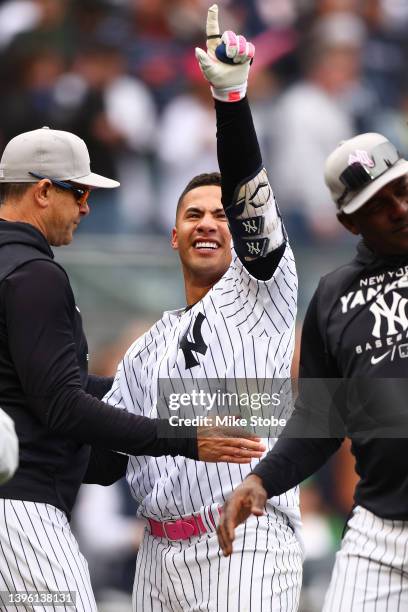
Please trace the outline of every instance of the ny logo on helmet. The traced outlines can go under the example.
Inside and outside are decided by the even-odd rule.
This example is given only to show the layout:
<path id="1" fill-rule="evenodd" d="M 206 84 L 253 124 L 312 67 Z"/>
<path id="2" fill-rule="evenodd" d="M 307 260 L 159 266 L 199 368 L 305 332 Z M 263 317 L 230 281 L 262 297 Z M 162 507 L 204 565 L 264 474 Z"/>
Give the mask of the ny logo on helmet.
<path id="1" fill-rule="evenodd" d="M 352 165 L 354 163 L 358 163 L 364 166 L 372 168 L 375 164 L 373 160 L 368 155 L 367 151 L 363 150 L 356 150 L 355 153 L 350 153 L 348 161 L 348 165 Z"/>

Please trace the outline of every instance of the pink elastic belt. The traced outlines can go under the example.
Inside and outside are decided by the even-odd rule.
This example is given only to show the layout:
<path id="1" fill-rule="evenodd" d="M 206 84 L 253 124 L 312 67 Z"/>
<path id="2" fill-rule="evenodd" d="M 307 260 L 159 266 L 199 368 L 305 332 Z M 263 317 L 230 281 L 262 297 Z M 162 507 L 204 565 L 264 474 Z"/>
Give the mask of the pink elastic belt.
<path id="1" fill-rule="evenodd" d="M 197 536 L 214 531 L 204 525 L 201 515 L 192 515 L 175 520 L 160 522 L 148 517 L 151 534 L 157 537 L 166 538 L 173 541 L 180 540 L 185 540 L 191 537 Z M 209 515 L 215 529 L 215 523 L 210 513 Z"/>

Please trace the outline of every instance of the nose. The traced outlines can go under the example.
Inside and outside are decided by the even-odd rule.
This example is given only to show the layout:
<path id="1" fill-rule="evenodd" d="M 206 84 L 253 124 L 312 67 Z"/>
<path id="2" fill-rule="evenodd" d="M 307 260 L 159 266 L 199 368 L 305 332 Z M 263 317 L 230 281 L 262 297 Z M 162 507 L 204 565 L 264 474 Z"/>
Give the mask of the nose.
<path id="1" fill-rule="evenodd" d="M 79 206 L 79 211 L 81 216 L 86 216 L 89 214 L 90 210 L 89 206 L 87 202 L 83 203 L 82 202 Z"/>
<path id="2" fill-rule="evenodd" d="M 389 204 L 389 216 L 392 221 L 398 221 L 401 219 L 406 217 L 408 213 L 408 200 L 405 198 L 393 197 L 391 202 Z"/>
<path id="3" fill-rule="evenodd" d="M 212 215 L 210 214 L 204 214 L 199 220 L 196 227 L 197 231 L 204 233 L 211 233 L 216 231 L 217 227 L 216 221 Z"/>

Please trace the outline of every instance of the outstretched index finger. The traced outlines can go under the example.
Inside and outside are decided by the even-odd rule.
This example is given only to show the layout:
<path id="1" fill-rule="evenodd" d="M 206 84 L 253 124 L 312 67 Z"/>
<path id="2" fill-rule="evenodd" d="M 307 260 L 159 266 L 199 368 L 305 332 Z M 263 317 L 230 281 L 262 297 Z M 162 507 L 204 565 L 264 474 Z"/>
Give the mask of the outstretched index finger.
<path id="1" fill-rule="evenodd" d="M 216 48 L 221 42 L 221 37 L 218 18 L 218 4 L 214 4 L 208 9 L 207 18 L 206 28 L 207 44 L 207 49 L 214 52 Z"/>

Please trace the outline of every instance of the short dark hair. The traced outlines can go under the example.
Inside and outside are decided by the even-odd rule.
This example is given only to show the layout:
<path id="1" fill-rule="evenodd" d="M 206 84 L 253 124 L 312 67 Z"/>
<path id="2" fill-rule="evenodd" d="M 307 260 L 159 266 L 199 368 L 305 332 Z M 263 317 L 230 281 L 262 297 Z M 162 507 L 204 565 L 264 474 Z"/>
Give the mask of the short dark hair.
<path id="1" fill-rule="evenodd" d="M 186 194 L 192 190 L 199 187 L 212 185 L 221 187 L 221 174 L 218 172 L 214 172 L 210 173 L 204 173 L 197 175 L 190 180 L 179 197 L 176 210 L 176 220 L 178 215 L 182 202 Z"/>
<path id="2" fill-rule="evenodd" d="M 12 200 L 21 198 L 26 192 L 34 183 L 0 183 L 0 205 L 3 205 L 8 199 L 12 199 Z"/>

